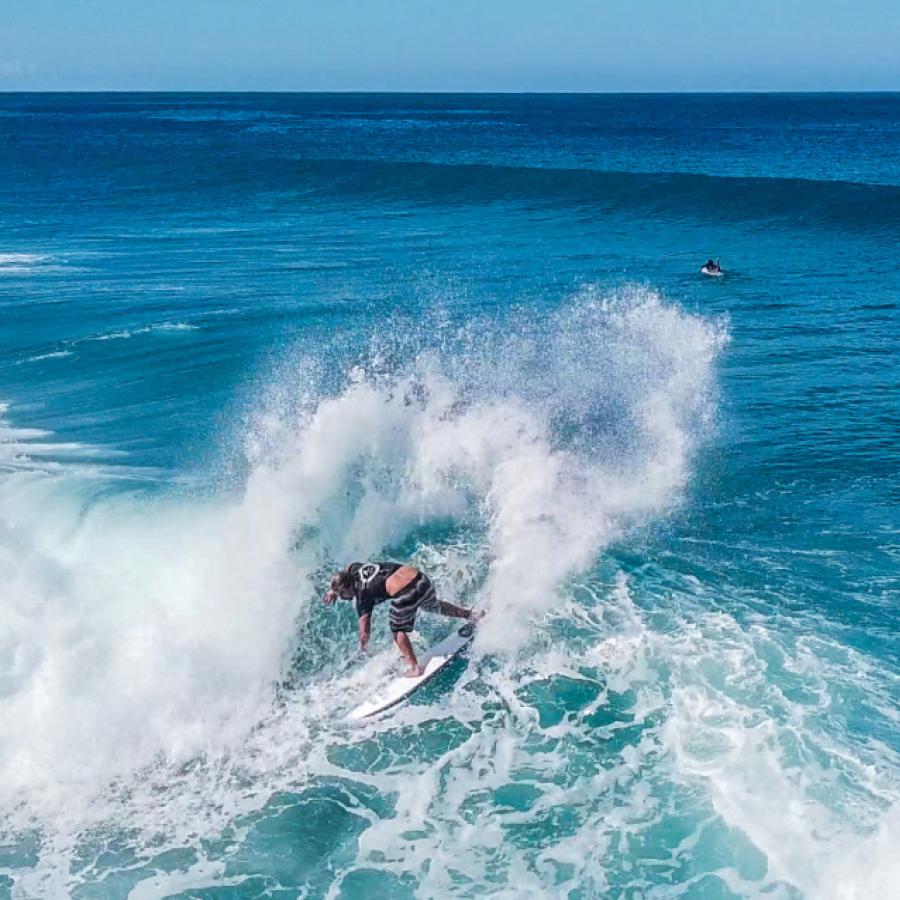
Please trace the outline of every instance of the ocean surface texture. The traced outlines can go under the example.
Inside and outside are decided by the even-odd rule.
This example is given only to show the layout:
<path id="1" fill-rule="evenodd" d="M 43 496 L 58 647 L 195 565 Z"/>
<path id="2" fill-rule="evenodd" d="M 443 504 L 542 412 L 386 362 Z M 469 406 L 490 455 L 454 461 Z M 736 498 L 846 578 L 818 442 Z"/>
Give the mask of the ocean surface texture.
<path id="1" fill-rule="evenodd" d="M 624 900 L 886 898 L 900 885 L 900 376 L 900 96 L 5 95 L 0 107 L 0 898 L 620 898 Z M 317 600 L 339 562 L 408 558 L 432 575 L 442 597 L 488 611 L 475 648 L 392 715 L 354 727 L 345 714 L 397 666 L 384 608 L 377 610 L 370 653 L 358 655 L 351 605 L 326 610 Z M 422 614 L 419 647 L 448 633 L 448 621 Z M 724 278 L 698 274 L 707 257 L 721 257 Z"/>

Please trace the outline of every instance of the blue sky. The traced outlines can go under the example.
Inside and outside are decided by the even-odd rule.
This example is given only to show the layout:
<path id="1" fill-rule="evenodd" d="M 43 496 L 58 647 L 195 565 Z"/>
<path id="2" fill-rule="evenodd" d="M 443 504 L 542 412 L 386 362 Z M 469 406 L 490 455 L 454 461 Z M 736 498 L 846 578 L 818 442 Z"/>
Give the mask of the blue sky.
<path id="1" fill-rule="evenodd" d="M 900 90 L 900 0 L 718 0 L 542 0 L 317 0 L 0 0 L 0 90 L 370 90 L 451 91 Z"/>

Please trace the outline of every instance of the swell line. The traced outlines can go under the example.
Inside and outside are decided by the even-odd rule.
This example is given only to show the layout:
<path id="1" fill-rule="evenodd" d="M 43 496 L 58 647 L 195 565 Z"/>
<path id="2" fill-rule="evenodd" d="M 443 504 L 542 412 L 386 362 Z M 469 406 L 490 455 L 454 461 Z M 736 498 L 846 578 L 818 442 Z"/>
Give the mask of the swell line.
<path id="1" fill-rule="evenodd" d="M 662 215 L 707 215 L 737 220 L 778 220 L 791 224 L 883 231 L 900 231 L 900 186 L 825 180 L 710 175 L 689 173 L 603 171 L 599 170 L 421 162 L 401 162 L 354 159 L 281 160 L 288 176 L 321 181 L 320 190 L 421 203 L 495 203 L 506 202 L 563 203 L 601 210 L 648 208 Z M 273 176 L 279 168 L 277 160 L 269 172 Z"/>

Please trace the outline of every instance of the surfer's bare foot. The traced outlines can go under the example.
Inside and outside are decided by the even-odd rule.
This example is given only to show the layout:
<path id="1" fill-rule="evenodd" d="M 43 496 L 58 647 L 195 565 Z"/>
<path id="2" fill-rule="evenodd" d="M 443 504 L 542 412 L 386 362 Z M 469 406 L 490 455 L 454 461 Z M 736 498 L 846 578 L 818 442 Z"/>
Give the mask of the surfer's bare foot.
<path id="1" fill-rule="evenodd" d="M 412 678 L 415 677 L 419 677 L 424 674 L 424 670 L 421 666 L 417 665 L 412 667 L 402 674 L 406 677 Z"/>

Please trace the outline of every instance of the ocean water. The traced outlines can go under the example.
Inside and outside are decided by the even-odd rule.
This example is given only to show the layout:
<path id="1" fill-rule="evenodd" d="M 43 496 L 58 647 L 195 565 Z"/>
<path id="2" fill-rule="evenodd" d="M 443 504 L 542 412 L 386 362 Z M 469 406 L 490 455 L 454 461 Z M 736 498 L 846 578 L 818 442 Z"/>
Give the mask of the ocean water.
<path id="1" fill-rule="evenodd" d="M 0 898 L 188 898 L 870 898 L 890 896 L 900 881 L 900 365 L 900 95 L 556 96 L 0 94 Z M 390 716 L 351 728 L 344 715 L 396 665 L 384 614 L 376 619 L 370 654 L 356 655 L 352 609 L 325 610 L 317 601 L 333 567 L 355 558 L 409 558 L 433 575 L 443 596 L 488 610 L 474 650 Z M 420 645 L 447 632 L 447 622 L 422 615 Z M 697 267 L 720 256 L 726 277 L 704 279 Z"/>

